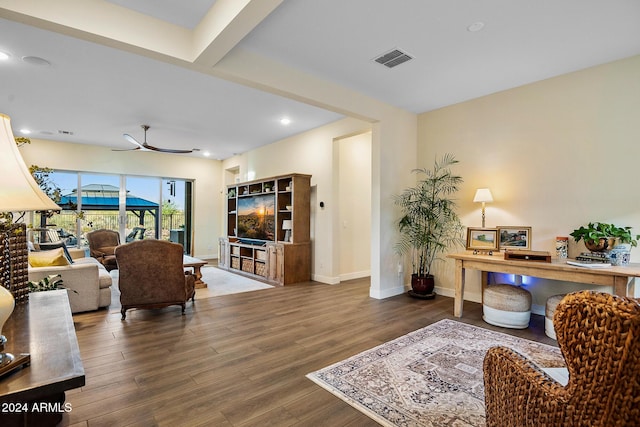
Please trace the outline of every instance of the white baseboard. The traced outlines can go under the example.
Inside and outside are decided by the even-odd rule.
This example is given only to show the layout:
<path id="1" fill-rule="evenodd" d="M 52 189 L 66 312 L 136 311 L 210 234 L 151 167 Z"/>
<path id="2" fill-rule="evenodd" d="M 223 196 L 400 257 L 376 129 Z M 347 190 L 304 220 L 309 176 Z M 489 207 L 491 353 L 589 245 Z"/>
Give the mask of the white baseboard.
<path id="1" fill-rule="evenodd" d="M 340 277 L 335 277 L 325 276 L 314 274 L 312 274 L 311 280 L 322 283 L 333 285 L 339 284 L 341 280 L 340 281 Z"/>
<path id="2" fill-rule="evenodd" d="M 369 295 L 371 298 L 380 299 L 388 298 L 394 296 L 402 294 L 406 291 L 403 286 L 397 286 L 397 287 L 381 290 L 383 291 L 374 290 L 370 287 Z"/>
<path id="3" fill-rule="evenodd" d="M 340 281 L 344 281 L 363 278 L 371 276 L 370 275 L 370 270 L 365 270 L 367 271 L 354 272 L 340 275 Z"/>

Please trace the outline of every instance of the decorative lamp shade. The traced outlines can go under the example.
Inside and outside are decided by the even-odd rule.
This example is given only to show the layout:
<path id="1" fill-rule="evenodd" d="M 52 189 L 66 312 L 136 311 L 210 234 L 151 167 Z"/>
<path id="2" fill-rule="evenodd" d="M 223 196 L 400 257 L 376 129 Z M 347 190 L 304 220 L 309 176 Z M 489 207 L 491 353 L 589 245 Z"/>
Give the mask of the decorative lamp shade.
<path id="1" fill-rule="evenodd" d="M 31 175 L 18 149 L 11 129 L 10 118 L 4 114 L 0 114 L 1 125 L 0 130 L 0 169 L 4 178 L 0 182 L 0 212 L 34 211 L 47 210 L 60 210 L 59 206 L 50 199 L 40 188 Z"/>
<path id="2" fill-rule="evenodd" d="M 490 189 L 486 188 L 479 188 L 481 189 L 477 189 L 473 202 L 493 202 L 493 198 Z"/>
<path id="3" fill-rule="evenodd" d="M 283 220 L 282 227 L 283 230 L 291 230 L 292 228 L 292 221 L 290 220 Z"/>

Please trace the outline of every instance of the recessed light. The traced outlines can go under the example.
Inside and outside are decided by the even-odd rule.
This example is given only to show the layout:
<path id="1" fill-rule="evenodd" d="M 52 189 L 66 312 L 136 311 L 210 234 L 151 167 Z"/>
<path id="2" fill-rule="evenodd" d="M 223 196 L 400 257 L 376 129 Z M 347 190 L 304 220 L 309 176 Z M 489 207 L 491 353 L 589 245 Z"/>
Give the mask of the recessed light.
<path id="1" fill-rule="evenodd" d="M 5 60 L 9 59 L 10 55 L 8 53 L 0 51 L 0 60 Z"/>
<path id="2" fill-rule="evenodd" d="M 471 24 L 467 27 L 467 30 L 470 32 L 477 32 L 483 29 L 485 25 L 483 22 L 476 22 Z"/>
<path id="3" fill-rule="evenodd" d="M 20 131 L 21 133 L 26 135 L 31 133 L 32 132 L 28 129 L 20 129 Z"/>
<path id="4" fill-rule="evenodd" d="M 285 117 L 281 119 L 280 122 L 283 125 L 289 125 L 291 123 L 291 119 L 290 119 L 286 117 Z"/>
<path id="5" fill-rule="evenodd" d="M 208 157 L 212 154 L 209 153 L 211 152 L 205 151 L 203 152 L 203 156 Z"/>

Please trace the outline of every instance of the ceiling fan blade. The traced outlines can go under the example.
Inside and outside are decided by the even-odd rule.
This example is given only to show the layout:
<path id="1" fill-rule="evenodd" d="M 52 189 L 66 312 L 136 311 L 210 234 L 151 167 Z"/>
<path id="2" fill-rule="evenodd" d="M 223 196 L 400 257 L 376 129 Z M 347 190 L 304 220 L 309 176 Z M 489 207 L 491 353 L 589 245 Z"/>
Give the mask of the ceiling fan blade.
<path id="1" fill-rule="evenodd" d="M 146 143 L 143 143 L 142 146 L 147 149 L 149 150 L 168 153 L 181 154 L 191 153 L 194 151 L 192 150 L 187 150 L 167 149 L 152 146 Z"/>
<path id="2" fill-rule="evenodd" d="M 132 151 L 141 150 L 140 146 L 135 148 L 129 149 L 112 149 L 112 151 Z"/>
<path id="3" fill-rule="evenodd" d="M 145 135 L 143 143 L 138 142 L 135 138 L 128 134 L 123 134 L 123 137 L 128 141 L 136 146 L 136 148 L 131 150 L 113 150 L 116 151 L 130 151 L 134 150 L 163 152 L 167 153 L 182 154 L 192 153 L 194 150 L 185 150 L 165 149 L 152 146 L 147 143 L 146 136 L 147 131 L 150 127 L 147 125 L 141 125 Z"/>
<path id="4" fill-rule="evenodd" d="M 137 148 L 144 148 L 144 145 L 140 143 L 134 138 L 130 135 L 125 133 L 123 136 L 127 141 L 137 146 L 139 147 Z"/>

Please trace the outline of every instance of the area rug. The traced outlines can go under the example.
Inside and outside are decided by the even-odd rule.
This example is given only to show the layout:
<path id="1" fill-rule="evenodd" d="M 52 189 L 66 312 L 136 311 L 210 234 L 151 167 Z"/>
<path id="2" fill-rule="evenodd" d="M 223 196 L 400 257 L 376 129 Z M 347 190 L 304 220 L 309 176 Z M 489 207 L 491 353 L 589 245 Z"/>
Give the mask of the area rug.
<path id="1" fill-rule="evenodd" d="M 485 353 L 492 346 L 501 345 L 510 347 L 530 358 L 542 368 L 557 368 L 565 365 L 558 348 L 451 320 L 442 320 L 426 327 L 307 375 L 311 380 L 384 426 L 485 426 L 484 391 L 482 366 Z"/>
<path id="2" fill-rule="evenodd" d="M 196 300 L 225 295 L 252 291 L 273 288 L 273 286 L 251 279 L 247 277 L 229 272 L 216 267 L 208 267 L 206 266 L 201 268 L 202 280 L 208 285 L 204 288 L 200 288 L 196 289 Z M 112 277 L 114 291 L 118 289 L 118 270 L 112 270 L 110 273 Z"/>
<path id="3" fill-rule="evenodd" d="M 196 289 L 196 299 L 200 299 L 230 294 L 273 288 L 273 286 L 251 279 L 247 277 L 229 272 L 216 267 L 205 267 L 201 267 L 202 276 L 201 280 L 207 284 L 206 288 Z"/>

